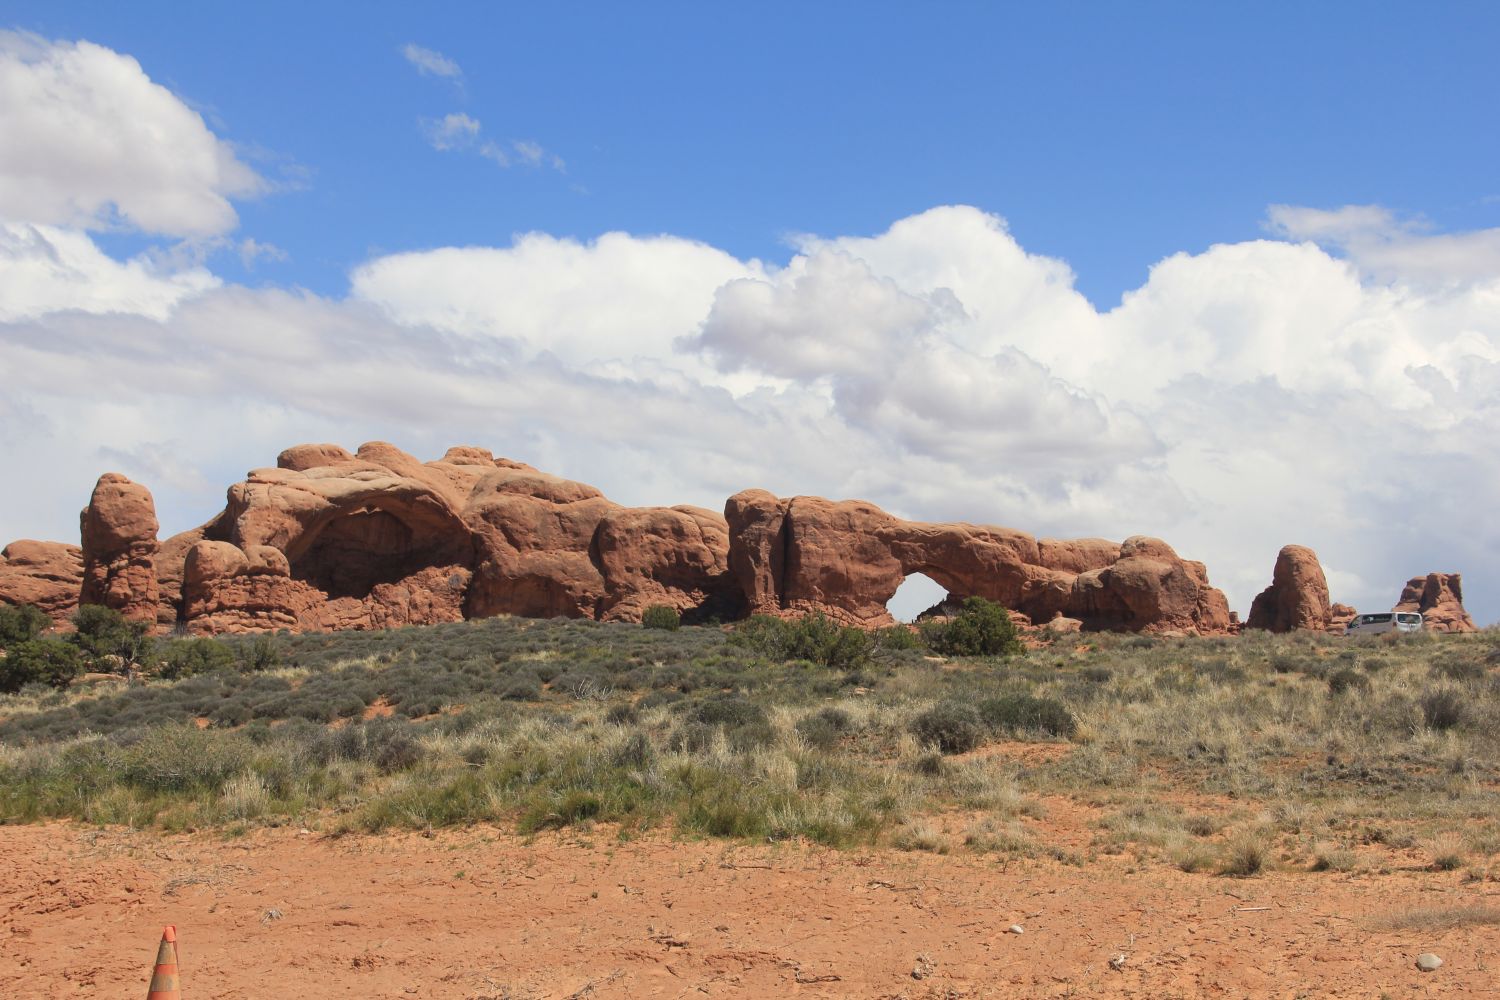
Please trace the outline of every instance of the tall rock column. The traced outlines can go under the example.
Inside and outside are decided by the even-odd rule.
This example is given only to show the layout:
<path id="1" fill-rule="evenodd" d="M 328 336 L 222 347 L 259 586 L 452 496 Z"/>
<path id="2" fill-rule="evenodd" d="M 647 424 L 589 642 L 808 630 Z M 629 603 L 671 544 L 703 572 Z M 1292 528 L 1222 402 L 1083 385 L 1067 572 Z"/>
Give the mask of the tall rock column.
<path id="1" fill-rule="evenodd" d="M 154 562 L 159 549 L 157 536 L 159 528 L 152 496 L 146 488 L 117 473 L 106 473 L 97 481 L 89 505 L 79 515 L 84 569 L 79 603 L 105 605 L 134 620 L 156 623 L 159 588 Z"/>
<path id="2" fill-rule="evenodd" d="M 1326 577 L 1317 556 L 1312 549 L 1298 545 L 1286 545 L 1279 551 L 1273 572 L 1273 583 L 1254 599 L 1246 624 L 1248 629 L 1262 629 L 1275 633 L 1283 633 L 1298 630 L 1327 631 L 1330 625 L 1332 614 Z"/>

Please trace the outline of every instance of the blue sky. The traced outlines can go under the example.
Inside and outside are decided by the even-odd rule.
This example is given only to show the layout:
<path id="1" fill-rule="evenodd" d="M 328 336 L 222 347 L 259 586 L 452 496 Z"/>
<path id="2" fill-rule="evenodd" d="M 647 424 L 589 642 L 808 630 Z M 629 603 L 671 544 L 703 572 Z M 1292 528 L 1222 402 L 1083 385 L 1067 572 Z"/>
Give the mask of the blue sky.
<path id="1" fill-rule="evenodd" d="M 290 260 L 251 275 L 331 293 L 343 290 L 348 269 L 373 254 L 442 245 L 490 244 L 529 229 L 587 238 L 613 229 L 699 238 L 740 256 L 785 260 L 784 233 L 869 233 L 932 205 L 962 203 L 1002 214 L 1027 250 L 1066 259 L 1092 302 L 1108 308 L 1166 254 L 1261 235 L 1267 204 L 1379 204 L 1446 229 L 1500 225 L 1500 135 L 1484 113 L 1500 89 L 1500 9 L 1492 4 L 949 4 L 573 5 L 364 3 L 360 4 L 222 4 L 0 3 L 5 22 L 53 38 L 86 38 L 128 54 L 206 116 L 224 138 L 267 154 L 266 173 L 290 166 L 307 171 L 306 187 L 239 206 L 243 233 L 286 249 Z M 483 158 L 437 155 L 421 138 L 416 120 L 466 112 L 500 137 L 532 139 L 565 160 L 568 172 L 499 168 Z M 462 69 L 461 83 L 416 72 L 399 51 L 410 42 L 444 54 Z"/>
<path id="2" fill-rule="evenodd" d="M 190 527 L 217 509 L 223 487 L 294 440 L 387 438 L 427 458 L 464 440 L 597 484 L 621 502 L 719 504 L 742 486 L 872 499 L 906 516 L 1003 523 L 1050 535 L 1158 533 L 1199 559 L 1243 612 L 1287 541 L 1322 553 L 1337 599 L 1375 608 L 1415 572 L 1462 570 L 1478 617 L 1500 619 L 1500 533 L 1481 516 L 1500 484 L 1489 442 L 1500 428 L 1500 134 L 1491 121 L 1500 91 L 1500 9 L 1491 4 L 1049 4 L 253 5 L 0 2 L 0 88 L 0 226 L 0 363 L 11 373 L 0 393 L 0 454 L 46 478 L 37 494 L 0 503 L 0 537 L 65 537 L 95 474 L 114 467 L 153 486 L 168 530 Z"/>

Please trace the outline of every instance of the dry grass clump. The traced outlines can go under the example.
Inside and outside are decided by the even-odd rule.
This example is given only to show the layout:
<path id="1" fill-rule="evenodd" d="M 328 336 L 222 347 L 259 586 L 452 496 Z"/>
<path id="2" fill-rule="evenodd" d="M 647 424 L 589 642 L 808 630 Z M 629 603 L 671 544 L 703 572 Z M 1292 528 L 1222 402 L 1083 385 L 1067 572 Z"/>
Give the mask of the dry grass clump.
<path id="1" fill-rule="evenodd" d="M 1431 867 L 1436 871 L 1456 871 L 1464 865 L 1467 852 L 1467 844 L 1463 835 L 1452 831 L 1444 831 L 1421 842 L 1420 846 L 1429 855 Z"/>
<path id="2" fill-rule="evenodd" d="M 1439 932 L 1473 926 L 1500 926 L 1500 907 L 1484 904 L 1416 908 L 1407 910 L 1371 921 L 1373 929 L 1388 931 L 1414 931 Z"/>

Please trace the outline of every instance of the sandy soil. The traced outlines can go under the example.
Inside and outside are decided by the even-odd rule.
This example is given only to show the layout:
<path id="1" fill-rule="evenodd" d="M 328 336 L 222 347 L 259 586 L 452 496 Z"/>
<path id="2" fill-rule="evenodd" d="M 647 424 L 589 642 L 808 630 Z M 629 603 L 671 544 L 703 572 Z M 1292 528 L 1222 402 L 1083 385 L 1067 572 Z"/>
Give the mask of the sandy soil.
<path id="1" fill-rule="evenodd" d="M 292 830 L 267 830 L 228 840 L 214 833 L 170 837 L 60 825 L 0 828 L 0 997 L 143 996 L 163 923 L 177 924 L 186 998 L 353 997 L 433 998 L 806 996 L 903 997 L 1367 997 L 1454 996 L 1500 992 L 1500 927 L 1471 925 L 1449 930 L 1381 931 L 1379 919 L 1411 910 L 1500 904 L 1494 884 L 1463 884 L 1457 874 L 1404 871 L 1382 876 L 1279 872 L 1244 880 L 1182 873 L 1158 863 L 1137 870 L 1123 857 L 1080 868 L 1049 860 L 1000 863 L 993 858 L 676 841 L 663 834 L 624 844 L 602 831 L 523 840 L 491 830 L 336 838 Z M 1419 973 L 1413 961 L 1426 950 L 1445 959 L 1437 973 Z"/>

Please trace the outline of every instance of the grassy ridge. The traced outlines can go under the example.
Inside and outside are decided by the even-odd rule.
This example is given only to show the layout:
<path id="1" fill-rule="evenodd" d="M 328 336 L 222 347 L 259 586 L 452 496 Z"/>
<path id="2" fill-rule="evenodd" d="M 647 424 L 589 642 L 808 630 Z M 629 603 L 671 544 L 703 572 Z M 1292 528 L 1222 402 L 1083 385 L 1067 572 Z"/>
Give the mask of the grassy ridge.
<path id="1" fill-rule="evenodd" d="M 235 665 L 175 681 L 0 695 L 0 821 L 20 822 L 58 816 L 170 829 L 273 823 L 370 830 L 493 821 L 525 831 L 610 821 L 628 833 L 658 826 L 708 835 L 1035 854 L 1086 860 L 1093 853 L 1128 851 L 1191 867 L 1250 874 L 1277 862 L 1348 871 L 1370 844 L 1428 849 L 1436 867 L 1462 867 L 1500 849 L 1494 826 L 1500 734 L 1500 634 L 1354 641 L 1318 636 L 1177 640 L 1087 635 L 1012 657 L 937 657 L 892 635 L 851 651 L 846 640 L 688 627 L 673 631 L 592 622 L 499 620 L 379 632 L 274 637 L 274 655 L 235 656 Z M 1033 820 L 1055 794 L 1102 811 L 1093 840 L 1082 850 L 1039 841 Z M 1055 744 L 1046 755 L 989 755 L 984 747 L 1004 738 Z"/>

